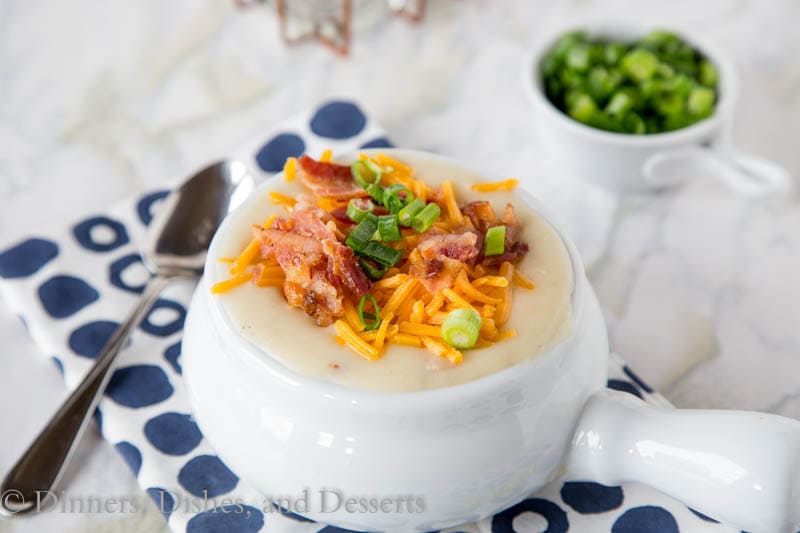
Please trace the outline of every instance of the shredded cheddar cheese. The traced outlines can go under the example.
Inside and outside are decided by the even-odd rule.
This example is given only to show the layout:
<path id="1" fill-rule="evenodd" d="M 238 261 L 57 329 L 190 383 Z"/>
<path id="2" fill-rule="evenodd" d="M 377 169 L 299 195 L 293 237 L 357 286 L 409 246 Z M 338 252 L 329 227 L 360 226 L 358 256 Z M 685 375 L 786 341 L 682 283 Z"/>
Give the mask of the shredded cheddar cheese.
<path id="1" fill-rule="evenodd" d="M 535 283 L 524 275 L 519 270 L 515 270 L 512 277 L 514 285 L 526 289 L 531 290 L 536 288 Z"/>
<path id="2" fill-rule="evenodd" d="M 459 351 L 449 346 L 444 343 L 429 337 L 422 337 L 421 340 L 424 346 L 436 355 L 447 359 L 454 364 L 460 364 L 463 360 L 463 354 Z"/>
<path id="3" fill-rule="evenodd" d="M 442 183 L 442 189 L 444 196 L 444 200 L 450 222 L 459 225 L 463 223 L 463 215 L 455 199 L 452 183 L 448 179 Z"/>
<path id="4" fill-rule="evenodd" d="M 421 300 L 413 301 L 412 310 L 410 317 L 410 321 L 414 323 L 421 323 L 425 317 L 425 305 Z"/>
<path id="5" fill-rule="evenodd" d="M 435 325 L 423 324 L 417 324 L 410 322 L 399 322 L 399 332 L 412 335 L 422 336 L 441 337 L 441 328 Z"/>
<path id="6" fill-rule="evenodd" d="M 297 159 L 293 157 L 289 157 L 286 161 L 283 168 L 284 175 L 286 182 L 292 182 L 296 179 L 297 169 Z"/>
<path id="7" fill-rule="evenodd" d="M 260 252 L 260 244 L 258 240 L 253 239 L 239 256 L 233 261 L 231 269 L 231 274 L 238 274 L 243 272 L 245 268 L 255 262 Z"/>
<path id="8" fill-rule="evenodd" d="M 438 292 L 431 300 L 427 305 L 425 309 L 427 316 L 430 317 L 439 311 L 444 302 L 444 297 L 442 293 Z"/>
<path id="9" fill-rule="evenodd" d="M 508 191 L 512 190 L 519 184 L 519 180 L 515 178 L 511 178 L 506 180 L 490 183 L 483 183 L 473 184 L 471 187 L 472 190 L 478 192 L 485 192 Z"/>
<path id="10" fill-rule="evenodd" d="M 391 338 L 392 342 L 403 345 L 417 347 L 417 348 L 421 347 L 421 337 L 414 335 L 402 333 L 397 333 Z"/>
<path id="11" fill-rule="evenodd" d="M 269 197 L 272 202 L 276 204 L 283 205 L 288 207 L 292 207 L 296 204 L 297 200 L 294 198 L 272 190 L 269 194 Z"/>
<path id="12" fill-rule="evenodd" d="M 463 308 L 476 309 L 469 302 L 450 288 L 445 288 L 443 292 L 444 297 L 453 304 L 455 305 L 455 308 Z"/>
<path id="13" fill-rule="evenodd" d="M 325 149 L 322 153 L 319 159 L 319 161 L 324 162 L 330 162 L 332 158 L 333 153 L 331 149 Z"/>
<path id="14" fill-rule="evenodd" d="M 379 353 L 378 349 L 368 343 L 363 339 L 343 320 L 337 320 L 335 323 L 335 328 L 340 337 L 344 340 L 345 344 L 355 350 L 360 355 L 369 360 L 375 360 L 379 357 Z"/>
<path id="15" fill-rule="evenodd" d="M 470 283 L 464 270 L 462 270 L 456 278 L 455 286 L 466 296 L 476 301 L 489 304 L 499 304 L 501 299 L 489 296 L 481 292 Z"/>
<path id="16" fill-rule="evenodd" d="M 249 273 L 240 273 L 231 278 L 219 282 L 212 286 L 211 291 L 214 294 L 218 294 L 226 292 L 233 288 L 243 284 L 251 280 L 253 275 Z"/>
<path id="17" fill-rule="evenodd" d="M 509 320 L 512 302 L 512 295 L 513 295 L 511 283 L 515 268 L 510 262 L 503 262 L 500 268 L 500 275 L 506 278 L 509 283 L 504 287 L 498 289 L 499 293 L 500 303 L 497 304 L 495 315 L 495 321 L 499 327 L 503 325 Z"/>

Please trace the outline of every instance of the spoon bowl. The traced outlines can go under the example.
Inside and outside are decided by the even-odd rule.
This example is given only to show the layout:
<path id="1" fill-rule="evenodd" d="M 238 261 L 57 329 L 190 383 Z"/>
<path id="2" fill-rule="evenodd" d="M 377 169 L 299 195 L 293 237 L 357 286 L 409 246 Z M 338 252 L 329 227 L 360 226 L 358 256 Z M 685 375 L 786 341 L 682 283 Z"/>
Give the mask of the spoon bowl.
<path id="1" fill-rule="evenodd" d="M 252 191 L 254 182 L 245 165 L 237 161 L 220 161 L 197 172 L 164 200 L 158 215 L 153 221 L 150 230 L 150 238 L 144 255 L 148 268 L 153 272 L 172 272 L 198 276 L 202 273 L 205 257 L 213 235 L 227 213 L 241 203 Z"/>

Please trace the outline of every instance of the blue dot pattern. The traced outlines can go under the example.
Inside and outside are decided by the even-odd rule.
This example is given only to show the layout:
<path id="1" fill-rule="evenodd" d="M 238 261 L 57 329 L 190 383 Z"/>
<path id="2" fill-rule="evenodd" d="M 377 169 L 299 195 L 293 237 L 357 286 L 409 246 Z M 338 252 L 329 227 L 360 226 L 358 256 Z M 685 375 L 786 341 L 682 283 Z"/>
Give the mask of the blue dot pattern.
<path id="1" fill-rule="evenodd" d="M 180 364 L 179 360 L 181 353 L 181 341 L 167 347 L 164 353 L 164 357 L 176 374 L 182 375 L 182 368 Z"/>
<path id="2" fill-rule="evenodd" d="M 68 342 L 70 349 L 79 356 L 94 359 L 98 357 L 103 348 L 120 325 L 116 322 L 105 320 L 101 320 L 88 323 L 80 327 L 71 333 Z"/>
<path id="3" fill-rule="evenodd" d="M 142 463 L 142 455 L 138 448 L 129 442 L 120 442 L 115 445 L 116 448 L 130 468 L 134 475 L 138 476 Z"/>
<path id="4" fill-rule="evenodd" d="M 256 155 L 256 162 L 261 169 L 266 172 L 278 172 L 282 170 L 285 162 L 288 157 L 297 157 L 303 154 L 305 150 L 305 144 L 301 137 L 292 133 L 282 133 L 275 136 L 262 147 Z"/>
<path id="5" fill-rule="evenodd" d="M 170 397 L 174 390 L 165 372 L 161 367 L 153 365 L 137 365 L 120 368 L 115 370 L 110 380 L 105 394 L 120 405 L 133 408 L 141 408 L 159 403 Z"/>
<path id="6" fill-rule="evenodd" d="M 175 532 L 281 531 L 296 533 L 341 533 L 348 530 L 311 522 L 292 512 L 261 513 L 263 498 L 226 467 L 190 417 L 191 409 L 181 375 L 181 334 L 192 288 L 175 286 L 143 325 L 134 332 L 108 390 L 94 416 L 105 438 L 113 443 L 147 493 L 161 509 Z M 158 190 L 113 205 L 91 218 L 84 216 L 64 221 L 51 231 L 32 235 L 0 251 L 0 287 L 11 297 L 3 301 L 30 329 L 43 353 L 68 376 L 82 375 L 118 322 L 122 322 L 142 287 L 144 268 L 140 261 L 138 243 L 146 242 L 146 232 L 168 191 Z M 486 520 L 498 531 L 511 531 L 518 516 L 533 517 L 549 531 L 602 532 L 650 531 L 673 532 L 675 521 L 682 532 L 719 533 L 730 530 L 667 498 L 630 485 L 619 488 L 555 481 L 522 503 Z M 341 154 L 365 148 L 383 148 L 392 144 L 382 130 L 351 102 L 332 102 L 296 117 L 260 137 L 239 154 L 262 179 L 282 169 L 284 156 L 304 153 L 317 156 L 328 147 Z M 663 400 L 617 358 L 610 363 L 610 386 L 662 404 Z M 215 509 L 190 509 L 184 500 L 207 489 L 218 496 Z M 221 513 L 235 508 L 223 506 L 222 498 L 246 497 L 249 513 Z M 472 532 L 479 530 L 474 524 L 461 529 Z"/>
<path id="7" fill-rule="evenodd" d="M 155 448 L 168 455 L 183 455 L 189 453 L 198 446 L 202 439 L 202 435 L 197 425 L 189 414 L 169 412 L 157 416 L 147 421 L 144 427 L 144 433 L 148 440 Z"/>
<path id="8" fill-rule="evenodd" d="M 64 367 L 62 362 L 60 358 L 56 356 L 52 356 L 51 359 L 61 375 L 63 376 L 64 374 Z"/>
<path id="9" fill-rule="evenodd" d="M 155 504 L 165 517 L 168 521 L 175 506 L 175 499 L 171 492 L 159 487 L 151 487 L 146 489 L 146 491 Z"/>
<path id="10" fill-rule="evenodd" d="M 536 513 L 547 521 L 547 527 L 542 533 L 563 533 L 569 530 L 569 522 L 566 514 L 559 506 L 552 502 L 541 498 L 531 498 L 520 503 L 494 516 L 492 520 L 492 533 L 514 533 L 513 523 L 515 518 L 520 515 L 526 513 Z"/>
<path id="11" fill-rule="evenodd" d="M 103 416 L 101 408 L 97 408 L 94 413 L 93 416 L 99 430 L 102 432 L 103 424 Z"/>
<path id="12" fill-rule="evenodd" d="M 380 138 L 373 139 L 361 145 L 360 149 L 381 148 L 390 148 L 393 146 L 389 139 L 385 137 L 378 137 Z"/>
<path id="13" fill-rule="evenodd" d="M 23 278 L 33 275 L 58 255 L 59 247 L 54 241 L 38 238 L 30 238 L 0 253 L 0 278 L 10 279 Z"/>
<path id="14" fill-rule="evenodd" d="M 144 226 L 148 226 L 152 220 L 154 213 L 154 207 L 168 195 L 170 191 L 164 190 L 156 191 L 145 195 L 136 203 L 136 211 L 140 221 Z"/>
<path id="15" fill-rule="evenodd" d="M 182 330 L 186 314 L 186 308 L 182 305 L 174 301 L 161 298 L 155 302 L 152 308 L 142 322 L 140 328 L 150 334 L 162 337 L 167 337 Z M 156 323 L 154 317 L 160 310 L 169 310 L 172 315 L 172 319 L 167 322 L 162 324 Z"/>
<path id="16" fill-rule="evenodd" d="M 200 455 L 189 460 L 178 473 L 178 480 L 182 487 L 191 494 L 198 497 L 207 497 L 212 498 L 232 491 L 238 483 L 238 477 L 227 468 L 218 457 L 211 455 Z"/>
<path id="17" fill-rule="evenodd" d="M 624 374 L 634 383 L 641 389 L 648 393 L 653 394 L 654 390 L 642 380 L 626 365 L 623 368 Z"/>
<path id="18" fill-rule="evenodd" d="M 98 291 L 82 279 L 73 276 L 63 275 L 57 275 L 44 282 L 38 289 L 38 297 L 45 311 L 52 317 L 58 319 L 69 317 L 100 298 Z"/>
<path id="19" fill-rule="evenodd" d="M 614 378 L 608 380 L 607 387 L 614 390 L 625 392 L 638 397 L 643 398 L 642 394 L 637 387 L 633 383 L 619 379 L 612 379 Z"/>
<path id="20" fill-rule="evenodd" d="M 356 136 L 364 129 L 367 121 L 362 111 L 354 103 L 343 101 L 335 101 L 322 105 L 311 118 L 310 128 L 313 133 L 321 137 L 333 139 L 344 139 Z"/>
<path id="21" fill-rule="evenodd" d="M 622 505 L 624 497 L 623 492 L 621 487 L 608 487 L 597 483 L 589 482 L 566 482 L 561 489 L 561 496 L 564 502 L 576 511 L 582 514 L 591 514 L 607 512 L 618 508 Z"/>
<path id="22" fill-rule="evenodd" d="M 111 263 L 109 271 L 109 281 L 114 287 L 137 294 L 143 292 L 146 282 L 145 281 L 135 285 L 131 285 L 125 281 L 124 277 L 128 269 L 137 268 L 145 269 L 140 253 L 134 253 L 123 256 Z"/>
<path id="23" fill-rule="evenodd" d="M 611 529 L 612 533 L 679 533 L 678 525 L 673 515 L 664 508 L 656 506 L 640 506 L 628 510 L 619 517 L 614 523 Z"/>
<path id="24" fill-rule="evenodd" d="M 689 511 L 702 520 L 713 523 L 718 523 L 720 522 L 694 509 L 690 508 L 689 507 Z"/>
<path id="25" fill-rule="evenodd" d="M 125 226 L 121 223 L 108 217 L 102 216 L 97 216 L 86 220 L 74 226 L 73 231 L 74 235 L 77 240 L 84 248 L 97 252 L 107 252 L 120 247 L 129 242 L 129 237 Z M 114 234 L 108 242 L 98 241 L 93 233 L 99 228 L 104 228 Z"/>
<path id="26" fill-rule="evenodd" d="M 255 533 L 261 530 L 264 525 L 264 517 L 261 511 L 253 507 L 245 505 L 227 505 L 216 509 L 209 510 L 197 515 L 190 520 L 186 529 L 187 533 Z"/>

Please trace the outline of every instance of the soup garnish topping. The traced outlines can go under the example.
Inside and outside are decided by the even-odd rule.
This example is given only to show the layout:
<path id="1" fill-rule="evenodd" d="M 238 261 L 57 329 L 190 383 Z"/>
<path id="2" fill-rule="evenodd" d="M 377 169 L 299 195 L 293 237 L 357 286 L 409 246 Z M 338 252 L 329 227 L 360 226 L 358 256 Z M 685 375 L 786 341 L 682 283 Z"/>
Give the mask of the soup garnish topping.
<path id="1" fill-rule="evenodd" d="M 370 361 L 380 358 L 390 343 L 426 349 L 456 365 L 463 361 L 463 350 L 483 348 L 516 335 L 514 329 L 504 329 L 511 313 L 513 289 L 535 290 L 535 284 L 514 267 L 530 249 L 521 239 L 522 229 L 511 204 L 507 204 L 499 218 L 490 201 L 482 200 L 460 206 L 451 181 L 444 181 L 440 187 L 430 187 L 416 177 L 413 168 L 380 152 L 372 156 L 361 155 L 351 166 L 332 162 L 329 150 L 317 161 L 306 155 L 287 159 L 283 173 L 287 181 L 298 179 L 310 193 L 294 197 L 270 191 L 269 200 L 286 208 L 286 216 L 272 216 L 262 224 L 252 226 L 253 238 L 237 258 L 221 258 L 230 264 L 230 277 L 212 286 L 212 293 L 223 293 L 248 282 L 257 287 L 280 287 L 289 306 L 301 309 L 320 326 L 335 325 L 336 340 Z M 508 191 L 517 186 L 518 180 L 510 179 L 498 182 L 474 184 L 471 189 L 479 192 Z"/>

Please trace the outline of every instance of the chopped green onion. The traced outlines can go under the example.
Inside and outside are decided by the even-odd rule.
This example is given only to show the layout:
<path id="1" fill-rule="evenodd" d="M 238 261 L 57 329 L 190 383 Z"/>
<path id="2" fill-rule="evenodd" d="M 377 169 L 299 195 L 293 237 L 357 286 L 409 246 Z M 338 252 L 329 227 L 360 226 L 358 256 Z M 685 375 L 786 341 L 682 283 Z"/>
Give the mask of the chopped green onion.
<path id="1" fill-rule="evenodd" d="M 360 222 L 370 213 L 374 210 L 375 206 L 371 201 L 363 199 L 351 199 L 348 204 L 346 213 L 347 217 L 355 222 Z"/>
<path id="2" fill-rule="evenodd" d="M 403 250 L 397 250 L 376 241 L 368 241 L 356 252 L 359 254 L 375 261 L 380 264 L 388 267 L 395 266 L 402 258 L 403 254 Z"/>
<path id="3" fill-rule="evenodd" d="M 443 340 L 453 347 L 459 349 L 466 349 L 473 348 L 477 342 L 482 324 L 482 319 L 479 313 L 473 309 L 465 308 L 459 308 L 450 312 L 445 319 L 441 327 L 441 331 Z"/>
<path id="4" fill-rule="evenodd" d="M 375 262 L 364 257 L 359 257 L 359 264 L 361 268 L 364 272 L 372 281 L 376 281 L 381 279 L 384 275 L 388 269 L 388 267 L 379 264 Z"/>
<path id="5" fill-rule="evenodd" d="M 418 198 L 415 198 L 398 212 L 398 220 L 399 224 L 406 227 L 410 227 L 414 216 L 420 212 L 425 206 L 425 202 Z"/>
<path id="6" fill-rule="evenodd" d="M 504 225 L 490 227 L 486 232 L 484 244 L 484 253 L 486 256 L 501 255 L 504 251 L 506 228 Z"/>
<path id="7" fill-rule="evenodd" d="M 658 66 L 658 59 L 654 54 L 647 50 L 639 48 L 633 50 L 625 55 L 621 61 L 622 70 L 633 80 L 639 82 L 652 78 Z"/>
<path id="8" fill-rule="evenodd" d="M 375 297 L 368 293 L 362 296 L 359 302 L 357 310 L 358 317 L 364 327 L 364 331 L 368 331 L 376 329 L 380 326 L 381 320 L 380 309 Z M 372 322 L 367 322 L 364 310 L 365 304 L 367 300 L 370 300 L 374 309 L 374 315 L 367 313 Z"/>
<path id="9" fill-rule="evenodd" d="M 604 100 L 608 98 L 610 94 L 614 91 L 623 80 L 621 73 L 615 69 L 609 72 L 605 66 L 600 65 L 592 68 L 588 75 L 587 81 L 589 93 L 592 98 L 596 100 Z"/>
<path id="10" fill-rule="evenodd" d="M 687 109 L 691 115 L 706 116 L 710 115 L 713 110 L 715 95 L 714 91 L 712 89 L 705 87 L 696 87 L 690 91 L 687 102 Z"/>
<path id="11" fill-rule="evenodd" d="M 345 244 L 357 252 L 361 250 L 370 240 L 377 230 L 378 224 L 378 217 L 371 213 L 368 213 L 356 227 L 351 232 L 346 239 Z"/>
<path id="12" fill-rule="evenodd" d="M 587 94 L 581 93 L 576 95 L 569 109 L 569 115 L 578 121 L 585 122 L 589 121 L 593 115 L 597 112 L 597 107 L 593 99 Z"/>
<path id="13" fill-rule="evenodd" d="M 401 234 L 398 226 L 397 215 L 378 216 L 378 231 L 380 236 L 380 240 L 384 242 L 389 242 L 396 241 L 401 239 Z"/>
<path id="14" fill-rule="evenodd" d="M 634 102 L 632 97 L 626 92 L 618 91 L 612 97 L 605 109 L 606 112 L 614 116 L 622 116 L 633 108 Z"/>
<path id="15" fill-rule="evenodd" d="M 431 225 L 435 222 L 441 213 L 441 210 L 436 203 L 430 202 L 425 207 L 412 217 L 411 226 L 417 233 L 423 233 L 429 229 Z"/>
<path id="16" fill-rule="evenodd" d="M 572 47 L 568 52 L 566 58 L 566 64 L 571 68 L 577 71 L 584 71 L 588 69 L 590 65 L 590 50 L 588 46 L 580 44 Z"/>
<path id="17" fill-rule="evenodd" d="M 673 115 L 677 115 L 683 112 L 685 108 L 685 99 L 679 92 L 667 89 L 656 93 L 652 99 L 652 102 L 656 110 L 661 114 L 666 117 Z"/>
<path id="18" fill-rule="evenodd" d="M 406 203 L 411 202 L 414 198 L 414 196 L 410 189 L 404 185 L 400 184 L 394 184 L 384 190 L 383 203 L 388 210 L 392 213 L 398 213 Z M 401 197 L 399 193 L 403 191 L 406 193 L 405 198 Z"/>
<path id="19" fill-rule="evenodd" d="M 647 129 L 645 122 L 636 112 L 630 112 L 624 116 L 621 122 L 621 125 L 624 132 L 632 134 L 642 134 L 646 133 Z"/>
<path id="20" fill-rule="evenodd" d="M 716 86 L 718 78 L 718 74 L 717 70 L 712 63 L 707 60 L 702 60 L 699 67 L 699 79 L 700 83 L 708 87 L 712 87 Z"/>
<path id="21" fill-rule="evenodd" d="M 369 184 L 364 187 L 367 192 L 377 203 L 382 205 L 384 202 L 384 188 L 379 185 L 375 184 Z"/>
<path id="22" fill-rule="evenodd" d="M 619 61 L 626 53 L 626 48 L 624 44 L 618 43 L 609 43 L 605 45 L 604 54 L 604 59 L 607 64 L 611 66 L 616 65 Z"/>
<path id="23" fill-rule="evenodd" d="M 366 188 L 370 184 L 376 184 L 380 181 L 383 171 L 380 167 L 370 160 L 359 160 L 351 165 L 351 172 L 355 181 L 362 187 Z"/>

